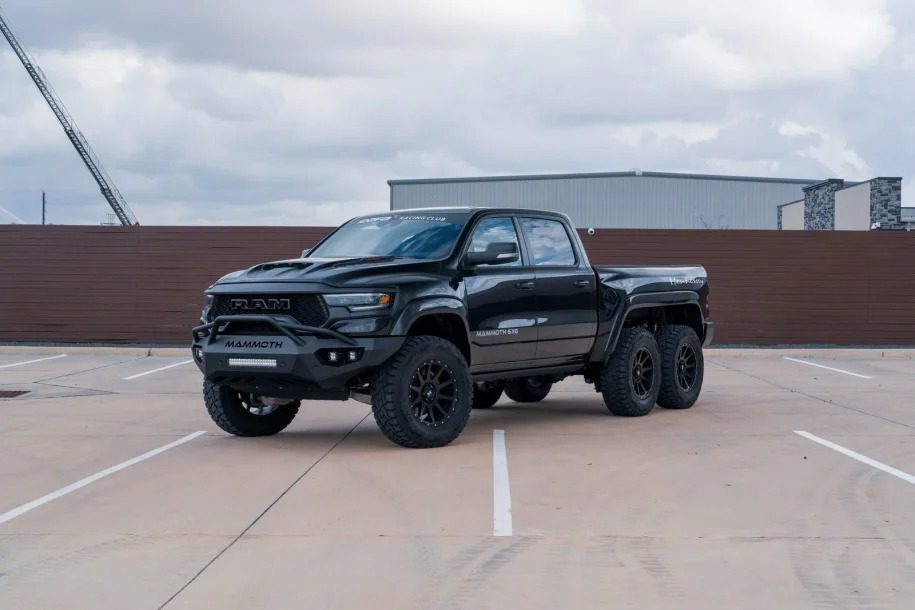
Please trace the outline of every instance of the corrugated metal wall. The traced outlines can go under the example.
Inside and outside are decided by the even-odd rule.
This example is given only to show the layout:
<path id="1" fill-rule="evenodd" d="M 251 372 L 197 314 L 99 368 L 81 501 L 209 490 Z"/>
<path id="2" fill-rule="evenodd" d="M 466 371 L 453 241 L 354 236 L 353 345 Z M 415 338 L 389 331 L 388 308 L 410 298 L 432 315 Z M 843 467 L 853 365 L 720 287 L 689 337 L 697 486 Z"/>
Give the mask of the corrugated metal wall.
<path id="1" fill-rule="evenodd" d="M 202 307 L 204 287 L 225 273 L 272 259 L 293 257 L 327 233 L 325 228 L 206 227 L 45 227 L 0 225 L 0 341 L 161 343 L 187 344 Z M 915 344 L 915 280 L 903 269 L 915 256 L 915 233 L 899 232 L 691 231 L 635 230 L 604 230 L 581 237 L 593 262 L 601 264 L 655 264 L 702 263 L 710 274 L 713 318 L 718 326 L 718 342 L 736 344 Z"/>
<path id="2" fill-rule="evenodd" d="M 431 206 L 459 205 L 509 207 L 560 211 L 569 215 L 577 226 L 598 228 L 777 229 L 777 206 L 803 197 L 802 186 L 816 182 L 781 182 L 741 179 L 715 179 L 708 177 L 670 177 L 646 173 L 640 176 L 618 175 L 538 178 L 530 179 L 431 181 L 391 181 L 391 208 L 395 210 Z"/>

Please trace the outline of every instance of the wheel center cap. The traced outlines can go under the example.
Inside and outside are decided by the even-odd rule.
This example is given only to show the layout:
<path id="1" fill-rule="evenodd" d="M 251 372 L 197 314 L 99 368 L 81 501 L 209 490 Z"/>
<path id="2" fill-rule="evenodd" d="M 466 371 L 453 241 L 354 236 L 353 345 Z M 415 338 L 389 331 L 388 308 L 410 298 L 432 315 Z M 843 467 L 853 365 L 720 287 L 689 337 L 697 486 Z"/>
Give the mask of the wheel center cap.
<path id="1" fill-rule="evenodd" d="M 423 387 L 421 394 L 424 401 L 431 402 L 435 400 L 437 392 L 435 386 L 427 382 Z"/>

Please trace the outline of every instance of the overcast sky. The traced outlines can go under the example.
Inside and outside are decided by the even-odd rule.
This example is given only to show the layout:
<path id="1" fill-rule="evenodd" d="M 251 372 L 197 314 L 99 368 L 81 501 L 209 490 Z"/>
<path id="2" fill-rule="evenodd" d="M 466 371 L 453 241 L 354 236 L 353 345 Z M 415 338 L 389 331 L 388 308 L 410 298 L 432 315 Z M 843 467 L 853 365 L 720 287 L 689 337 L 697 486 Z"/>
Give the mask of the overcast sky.
<path id="1" fill-rule="evenodd" d="M 814 178 L 904 176 L 904 204 L 913 205 L 915 177 L 915 6 L 910 0 L 700 0 L 653 0 L 594 2 L 587 0 L 336 0 L 328 3 L 305 0 L 162 0 L 136 3 L 119 0 L 0 0 L 15 33 L 40 64 L 143 224 L 244 224 L 331 225 L 358 213 L 388 209 L 388 179 L 530 173 L 649 170 Z M 110 211 L 50 111 L 4 40 L 0 50 L 0 223 L 10 221 L 9 212 L 28 222 L 40 222 L 40 192 L 48 191 L 50 222 L 98 224 Z"/>

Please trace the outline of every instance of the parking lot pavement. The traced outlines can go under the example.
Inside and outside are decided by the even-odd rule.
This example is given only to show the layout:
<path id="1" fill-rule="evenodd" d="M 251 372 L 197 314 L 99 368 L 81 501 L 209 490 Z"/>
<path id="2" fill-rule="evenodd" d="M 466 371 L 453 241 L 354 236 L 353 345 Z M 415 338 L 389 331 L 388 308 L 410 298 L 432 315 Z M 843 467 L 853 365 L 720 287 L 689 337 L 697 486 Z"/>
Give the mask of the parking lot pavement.
<path id="1" fill-rule="evenodd" d="M 11 608 L 369 608 L 637 607 L 642 608 L 808 608 L 813 607 L 910 608 L 915 588 L 915 350 L 710 350 L 700 403 L 686 412 L 657 409 L 646 418 L 611 418 L 593 389 L 577 378 L 564 381 L 542 403 L 521 406 L 504 398 L 492 410 L 475 412 L 461 439 L 445 449 L 414 451 L 394 447 L 377 431 L 367 406 L 353 401 L 306 403 L 288 431 L 272 438 L 244 439 L 227 436 L 211 423 L 201 403 L 199 373 L 184 355 L 153 356 L 137 353 L 16 353 L 0 348 L 0 390 L 28 391 L 18 398 L 0 400 L 0 608 Z M 506 478 L 499 475 L 500 430 L 504 432 Z"/>

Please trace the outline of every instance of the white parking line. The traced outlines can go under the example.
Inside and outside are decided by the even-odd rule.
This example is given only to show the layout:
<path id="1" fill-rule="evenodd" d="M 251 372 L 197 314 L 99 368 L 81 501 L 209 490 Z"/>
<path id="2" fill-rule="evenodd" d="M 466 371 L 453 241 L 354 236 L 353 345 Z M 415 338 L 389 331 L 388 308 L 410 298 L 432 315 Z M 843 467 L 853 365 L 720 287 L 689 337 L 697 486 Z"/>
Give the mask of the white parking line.
<path id="1" fill-rule="evenodd" d="M 511 500 L 507 456 L 505 441 L 505 434 L 503 430 L 493 430 L 493 536 L 513 536 L 511 508 Z"/>
<path id="2" fill-rule="evenodd" d="M 124 380 L 132 380 L 148 375 L 180 366 L 192 363 L 193 359 L 184 361 L 161 367 L 151 370 L 147 371 L 124 378 Z"/>
<path id="3" fill-rule="evenodd" d="M 795 431 L 795 433 L 812 441 L 841 453 L 858 461 L 878 469 L 901 479 L 911 484 L 915 484 L 915 476 L 887 465 L 827 440 L 805 431 Z"/>
<path id="4" fill-rule="evenodd" d="M 0 365 L 0 369 L 10 368 L 25 365 L 46 361 L 58 359 L 62 358 L 67 356 L 67 354 L 60 354 L 58 355 L 42 358 L 21 362 L 3 365 Z"/>
<path id="5" fill-rule="evenodd" d="M 864 379 L 872 379 L 872 377 L 844 370 L 823 365 L 791 357 L 783 356 L 783 359 L 791 361 L 836 372 Z"/>
<path id="6" fill-rule="evenodd" d="M 18 507 L 0 515 L 0 525 L 43 505 L 67 495 L 101 479 L 190 441 L 204 434 L 206 431 L 198 431 L 171 443 L 162 446 L 108 468 Z"/>

